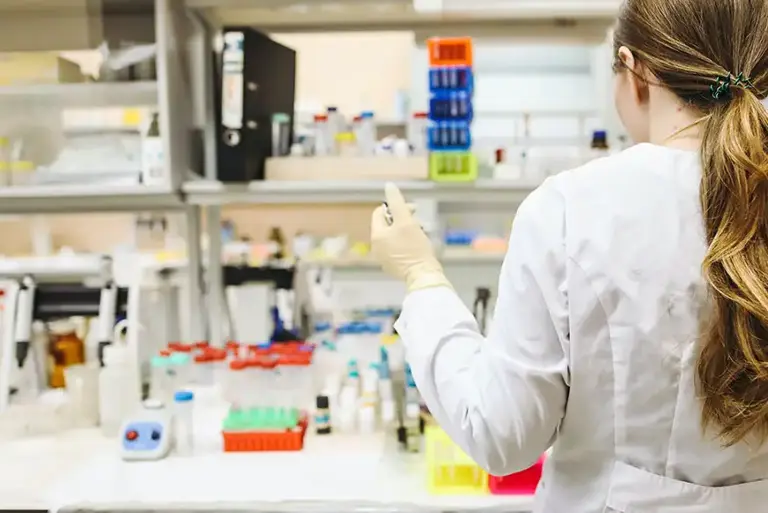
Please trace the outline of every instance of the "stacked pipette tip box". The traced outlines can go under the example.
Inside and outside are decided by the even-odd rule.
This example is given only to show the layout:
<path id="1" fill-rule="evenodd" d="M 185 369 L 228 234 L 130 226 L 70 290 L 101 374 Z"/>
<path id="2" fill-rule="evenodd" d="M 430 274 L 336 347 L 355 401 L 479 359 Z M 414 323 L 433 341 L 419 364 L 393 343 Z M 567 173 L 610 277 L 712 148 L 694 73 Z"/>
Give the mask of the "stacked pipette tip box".
<path id="1" fill-rule="evenodd" d="M 429 115 L 428 146 L 430 153 L 429 165 L 431 179 L 435 181 L 474 181 L 477 177 L 477 160 L 471 150 L 472 146 L 471 128 L 473 117 L 473 47 L 471 38 L 432 38 L 427 41 L 429 56 Z"/>

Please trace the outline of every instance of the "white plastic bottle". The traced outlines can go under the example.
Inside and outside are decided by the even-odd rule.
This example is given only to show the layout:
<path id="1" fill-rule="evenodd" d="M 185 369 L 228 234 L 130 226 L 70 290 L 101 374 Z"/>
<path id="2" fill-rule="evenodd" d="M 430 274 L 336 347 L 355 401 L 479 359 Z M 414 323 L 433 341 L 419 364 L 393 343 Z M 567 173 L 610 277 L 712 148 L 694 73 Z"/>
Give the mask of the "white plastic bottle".
<path id="1" fill-rule="evenodd" d="M 376 126 L 373 111 L 365 111 L 361 113 L 357 130 L 358 149 L 361 156 L 370 156 L 374 155 L 377 140 L 376 135 Z"/>
<path id="2" fill-rule="evenodd" d="M 329 136 L 330 130 L 328 116 L 326 115 L 314 115 L 314 156 L 323 156 L 331 154 L 332 144 Z"/>
<path id="3" fill-rule="evenodd" d="M 425 155 L 428 150 L 428 140 L 427 133 L 429 126 L 428 112 L 414 112 L 410 121 L 407 127 L 407 138 L 412 150 L 415 155 Z"/>
<path id="4" fill-rule="evenodd" d="M 142 151 L 141 178 L 142 184 L 152 186 L 163 185 L 165 177 L 164 166 L 163 141 L 159 129 L 159 118 L 157 113 L 155 113 L 149 128 L 142 141 Z"/>
<path id="5" fill-rule="evenodd" d="M 102 432 L 107 436 L 116 436 L 119 432 L 121 426 L 125 419 L 139 408 L 141 400 L 137 367 L 130 357 L 127 346 L 113 344 L 104 348 L 104 366 L 99 375 L 99 417 Z"/>

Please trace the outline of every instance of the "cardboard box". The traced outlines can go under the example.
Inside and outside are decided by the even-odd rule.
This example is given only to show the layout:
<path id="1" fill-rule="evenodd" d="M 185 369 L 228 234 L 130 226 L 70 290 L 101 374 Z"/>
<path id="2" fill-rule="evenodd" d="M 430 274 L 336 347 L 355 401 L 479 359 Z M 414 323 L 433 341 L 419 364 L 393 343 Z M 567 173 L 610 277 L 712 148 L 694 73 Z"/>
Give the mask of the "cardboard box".
<path id="1" fill-rule="evenodd" d="M 393 180 L 397 181 L 414 180 L 424 180 L 429 178 L 428 160 L 426 156 L 413 156 L 407 157 L 385 156 L 358 157 L 354 156 L 319 156 L 317 157 L 280 157 L 267 159 L 265 172 L 267 180 L 286 181 L 376 181 Z"/>

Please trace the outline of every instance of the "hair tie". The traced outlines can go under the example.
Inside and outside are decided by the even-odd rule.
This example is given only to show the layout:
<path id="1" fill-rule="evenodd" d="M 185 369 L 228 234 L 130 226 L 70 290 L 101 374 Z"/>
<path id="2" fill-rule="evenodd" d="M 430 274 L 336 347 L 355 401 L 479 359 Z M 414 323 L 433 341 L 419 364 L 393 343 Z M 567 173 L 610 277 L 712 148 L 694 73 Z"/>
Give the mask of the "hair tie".
<path id="1" fill-rule="evenodd" d="M 710 92 L 713 99 L 717 101 L 731 97 L 732 87 L 752 88 L 754 89 L 750 79 L 742 73 L 740 73 L 734 78 L 732 73 L 730 72 L 726 75 L 717 77 L 714 84 L 710 85 Z"/>

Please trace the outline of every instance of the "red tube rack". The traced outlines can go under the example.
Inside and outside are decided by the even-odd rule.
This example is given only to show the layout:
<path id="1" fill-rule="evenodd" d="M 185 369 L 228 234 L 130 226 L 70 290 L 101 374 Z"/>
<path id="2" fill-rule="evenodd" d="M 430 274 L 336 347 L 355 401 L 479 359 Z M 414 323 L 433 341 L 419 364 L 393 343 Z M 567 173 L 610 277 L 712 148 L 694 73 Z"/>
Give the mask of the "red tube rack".
<path id="1" fill-rule="evenodd" d="M 543 466 L 544 456 L 538 462 L 529 468 L 520 472 L 503 477 L 489 476 L 488 488 L 492 495 L 527 495 L 534 494 L 541 478 Z"/>

